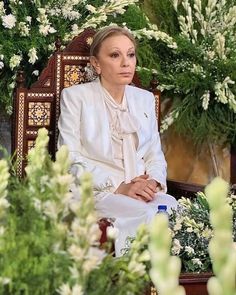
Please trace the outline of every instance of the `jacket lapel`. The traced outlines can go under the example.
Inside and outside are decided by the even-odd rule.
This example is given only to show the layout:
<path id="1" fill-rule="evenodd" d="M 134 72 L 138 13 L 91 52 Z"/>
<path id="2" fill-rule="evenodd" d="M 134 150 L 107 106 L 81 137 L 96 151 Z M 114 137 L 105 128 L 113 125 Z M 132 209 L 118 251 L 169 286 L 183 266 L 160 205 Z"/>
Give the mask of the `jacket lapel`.
<path id="1" fill-rule="evenodd" d="M 127 101 L 127 103 L 129 110 L 132 115 L 136 117 L 140 125 L 140 127 L 138 131 L 137 132 L 138 145 L 137 150 L 139 149 L 141 141 L 142 136 L 141 135 L 141 126 L 142 122 L 140 120 L 140 110 L 138 107 L 137 99 L 135 96 L 135 90 L 128 86 L 126 86 L 125 93 Z"/>
<path id="2" fill-rule="evenodd" d="M 99 141 L 97 142 L 98 146 L 100 141 L 101 143 L 100 149 L 104 150 L 103 151 L 102 153 L 103 153 L 107 160 L 113 162 L 113 156 L 112 150 L 111 135 L 108 116 L 103 96 L 103 91 L 100 84 L 99 80 L 97 79 L 94 83 L 94 93 L 97 93 L 96 98 L 94 95 L 94 111 L 97 112 L 93 115 L 97 118 L 96 122 L 97 126 L 97 137 L 99 137 Z"/>

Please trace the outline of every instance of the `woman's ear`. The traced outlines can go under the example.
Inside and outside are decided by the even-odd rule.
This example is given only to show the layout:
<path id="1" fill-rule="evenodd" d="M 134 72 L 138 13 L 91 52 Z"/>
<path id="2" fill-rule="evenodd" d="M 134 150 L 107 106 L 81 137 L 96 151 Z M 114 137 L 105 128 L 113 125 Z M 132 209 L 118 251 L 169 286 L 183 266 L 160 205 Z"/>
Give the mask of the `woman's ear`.
<path id="1" fill-rule="evenodd" d="M 102 74 L 101 73 L 101 70 L 98 60 L 95 56 L 91 56 L 90 58 L 90 62 L 93 67 L 98 75 Z"/>

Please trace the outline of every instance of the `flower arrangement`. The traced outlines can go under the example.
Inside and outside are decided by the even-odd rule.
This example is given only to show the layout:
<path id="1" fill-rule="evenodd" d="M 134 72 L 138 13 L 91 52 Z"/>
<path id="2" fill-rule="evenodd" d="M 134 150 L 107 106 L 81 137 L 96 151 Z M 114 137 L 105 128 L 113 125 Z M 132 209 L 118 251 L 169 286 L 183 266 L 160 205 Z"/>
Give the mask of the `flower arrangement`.
<path id="1" fill-rule="evenodd" d="M 65 46 L 72 38 L 88 27 L 96 28 L 112 21 L 118 15 L 124 14 L 128 6 L 132 6 L 137 0 L 128 1 L 122 0 L 118 2 L 113 0 L 105 1 L 81 1 L 77 0 L 71 1 L 66 0 L 54 1 L 29 1 L 11 0 L 9 1 L 0 1 L 0 74 L 1 80 L 0 85 L 1 93 L 1 102 L 2 106 L 7 106 L 8 112 L 11 113 L 12 95 L 15 84 L 17 68 L 24 68 L 27 86 L 31 85 L 37 78 L 43 68 L 44 68 L 49 57 L 55 50 L 55 42 L 58 37 Z"/>
<path id="2" fill-rule="evenodd" d="M 62 147 L 57 153 L 55 163 L 51 160 L 47 151 L 48 137 L 46 129 L 40 129 L 36 144 L 29 154 L 29 163 L 26 169 L 26 178 L 20 182 L 9 170 L 10 166 L 6 159 L 0 160 L 0 270 L 0 294 L 8 295 L 27 294 L 63 295 L 102 294 L 140 294 L 148 281 L 148 276 L 145 274 L 147 255 L 142 246 L 147 243 L 148 236 L 145 228 L 141 228 L 130 251 L 125 257 L 115 258 L 99 247 L 100 231 L 97 224 L 97 217 L 94 210 L 94 201 L 90 175 L 84 175 L 78 188 L 80 192 L 80 202 L 76 201 L 72 198 L 69 187 L 74 178 L 68 173 L 69 161 L 67 147 Z"/>
<path id="3" fill-rule="evenodd" d="M 206 198 L 204 195 L 204 203 L 206 200 L 210 210 L 210 223 L 213 229 L 213 233 L 207 248 L 211 257 L 214 275 L 207 281 L 207 288 L 209 295 L 222 294 L 234 295 L 236 291 L 236 251 L 233 239 L 233 229 L 232 225 L 233 211 L 230 205 L 231 201 L 228 197 L 229 186 L 225 181 L 218 177 L 213 180 L 206 188 Z M 150 241 L 149 246 L 151 257 L 151 266 L 150 275 L 160 295 L 180 294 L 182 295 L 186 294 L 184 288 L 179 285 L 179 277 L 181 265 L 179 257 L 171 256 L 170 250 L 171 242 L 171 234 L 168 225 L 168 218 L 164 215 L 158 214 L 154 219 L 150 227 Z M 193 226 L 188 222 L 188 226 Z M 235 202 L 233 206 L 235 207 Z"/>
<path id="4" fill-rule="evenodd" d="M 1 94 L 0 105 L 6 107 L 9 114 L 12 110 L 12 102 L 13 90 L 16 84 L 16 75 L 19 68 L 24 69 L 27 88 L 37 79 L 47 62 L 49 57 L 56 50 L 55 43 L 58 37 L 62 44 L 61 49 L 78 34 L 88 27 L 99 28 L 111 24 L 118 24 L 122 26 L 127 26 L 130 30 L 134 31 L 140 42 L 138 57 L 141 68 L 150 65 L 150 61 L 143 61 L 146 56 L 146 52 L 151 48 L 145 40 L 156 38 L 159 39 L 166 38 L 166 34 L 155 33 L 151 28 L 151 24 L 139 5 L 139 0 L 120 0 L 122 1 L 110 0 L 102 1 L 98 0 L 94 1 L 90 0 L 81 1 L 77 0 L 70 1 L 66 0 L 55 1 L 51 0 L 45 2 L 36 0 L 32 1 L 8 0 L 10 1 L 0 1 L 0 84 Z M 145 78 L 145 73 L 143 77 L 144 84 L 149 84 L 149 76 Z M 167 43 L 171 44 L 171 38 L 168 37 Z"/>
<path id="5" fill-rule="evenodd" d="M 180 198 L 179 203 L 181 209 L 170 216 L 170 226 L 172 233 L 172 244 L 171 251 L 173 255 L 178 255 L 182 261 L 182 272 L 203 272 L 212 271 L 212 264 L 208 249 L 209 242 L 213 236 L 213 231 L 210 219 L 210 210 L 206 195 L 200 192 L 199 192 L 195 199 Z M 230 194 L 227 199 L 228 205 L 232 208 L 233 214 L 233 222 L 232 226 L 233 232 L 233 240 L 236 241 L 236 195 Z"/>
<path id="6" fill-rule="evenodd" d="M 162 133 L 171 125 L 174 124 L 177 131 L 191 137 L 197 142 L 201 142 L 207 139 L 220 141 L 235 142 L 236 138 L 236 131 L 235 127 L 236 117 L 236 15 L 235 2 L 230 0 L 209 0 L 205 1 L 199 0 L 185 0 L 181 1 L 175 0 L 168 1 L 162 0 L 156 1 L 152 0 L 152 12 L 155 16 L 160 28 L 166 32 L 168 36 L 172 38 L 177 46 L 171 48 L 166 41 L 153 43 L 153 53 L 158 65 L 156 69 L 159 82 L 159 88 L 162 92 L 162 96 L 171 99 L 173 103 L 171 108 L 163 119 L 161 129 Z"/>

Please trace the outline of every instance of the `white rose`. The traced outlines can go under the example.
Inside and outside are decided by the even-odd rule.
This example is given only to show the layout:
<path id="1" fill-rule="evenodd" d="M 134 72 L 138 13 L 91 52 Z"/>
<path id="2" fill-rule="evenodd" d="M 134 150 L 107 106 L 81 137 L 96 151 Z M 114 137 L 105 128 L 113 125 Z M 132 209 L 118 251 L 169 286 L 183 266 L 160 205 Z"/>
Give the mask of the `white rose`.
<path id="1" fill-rule="evenodd" d="M 6 28 L 11 29 L 15 26 L 16 22 L 16 17 L 14 15 L 10 14 L 3 16 L 2 17 L 2 25 Z"/>
<path id="2" fill-rule="evenodd" d="M 4 66 L 4 64 L 1 60 L 0 63 L 0 71 Z"/>

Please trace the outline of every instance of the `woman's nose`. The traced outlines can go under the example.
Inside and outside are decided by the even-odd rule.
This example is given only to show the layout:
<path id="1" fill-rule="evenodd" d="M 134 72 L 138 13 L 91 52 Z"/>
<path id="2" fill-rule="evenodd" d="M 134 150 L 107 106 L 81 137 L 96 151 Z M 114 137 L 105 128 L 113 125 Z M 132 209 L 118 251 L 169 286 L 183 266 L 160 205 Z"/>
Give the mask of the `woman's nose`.
<path id="1" fill-rule="evenodd" d="M 121 66 L 124 67 L 129 66 L 129 62 L 128 57 L 123 56 L 121 62 Z"/>

